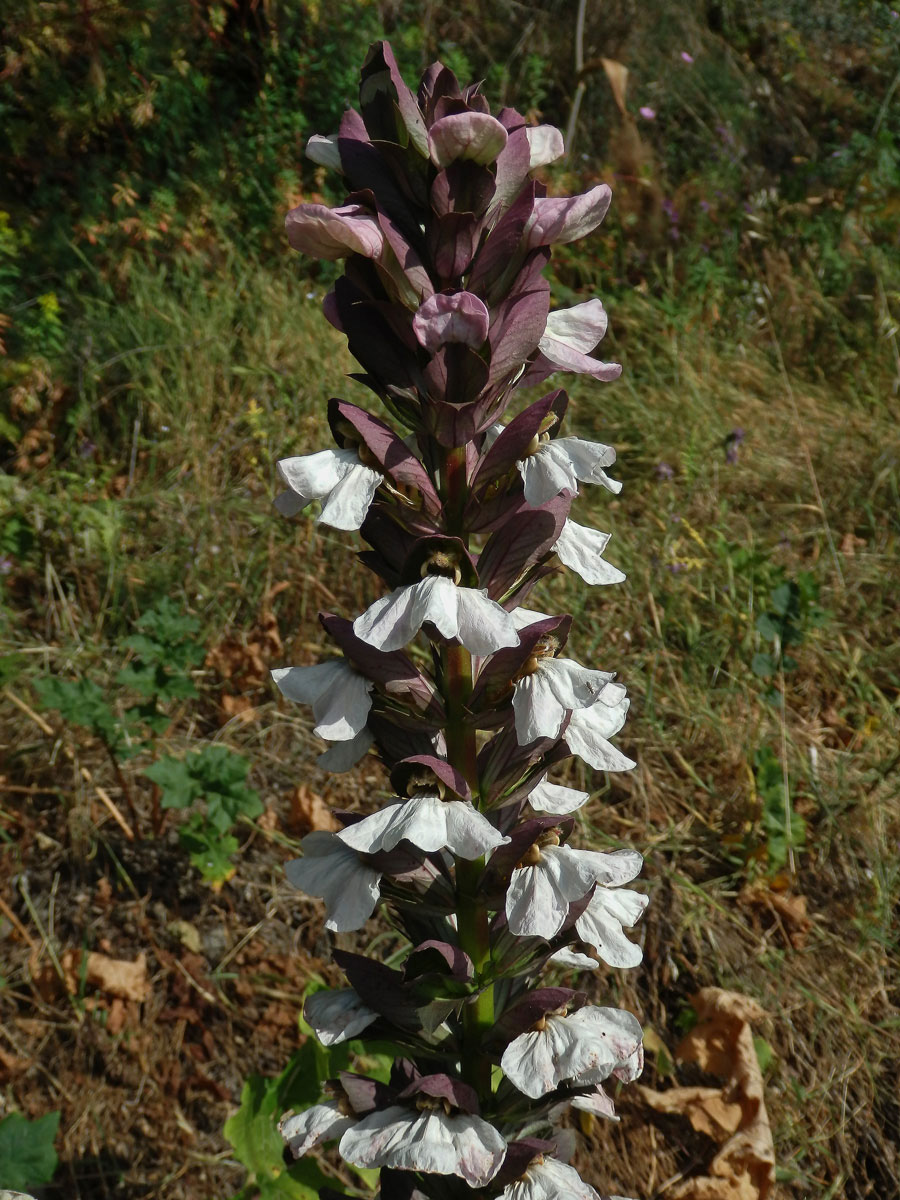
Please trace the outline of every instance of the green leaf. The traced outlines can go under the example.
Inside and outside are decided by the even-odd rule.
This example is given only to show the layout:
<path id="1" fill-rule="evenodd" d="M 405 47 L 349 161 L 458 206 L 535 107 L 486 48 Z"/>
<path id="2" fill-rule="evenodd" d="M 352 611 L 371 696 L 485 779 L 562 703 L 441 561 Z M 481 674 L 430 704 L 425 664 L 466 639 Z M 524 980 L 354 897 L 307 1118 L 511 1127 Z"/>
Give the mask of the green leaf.
<path id="1" fill-rule="evenodd" d="M 253 1074 L 244 1085 L 239 1111 L 226 1122 L 224 1132 L 238 1159 L 248 1170 L 260 1193 L 260 1200 L 317 1200 L 319 1188 L 328 1184 L 329 1180 L 321 1171 L 313 1159 L 306 1158 L 285 1169 L 283 1161 L 284 1142 L 277 1129 L 277 1122 L 281 1115 L 280 1085 L 282 1077 L 270 1080 Z M 319 1093 L 316 1084 L 316 1099 Z"/>
<path id="2" fill-rule="evenodd" d="M 162 791 L 162 808 L 188 808 L 202 793 L 202 789 L 192 773 L 188 762 L 165 756 L 146 768 L 143 773 L 148 778 L 159 785 Z"/>
<path id="3" fill-rule="evenodd" d="M 756 653 L 753 657 L 751 664 L 752 671 L 759 677 L 766 678 L 774 674 L 777 670 L 777 661 L 772 655 L 765 653 Z"/>
<path id="4" fill-rule="evenodd" d="M 757 618 L 756 625 L 757 631 L 765 638 L 769 640 L 774 640 L 782 635 L 782 625 L 773 618 L 773 614 L 767 612 L 762 614 Z"/>
<path id="5" fill-rule="evenodd" d="M 0 1179 L 2 1186 L 15 1190 L 27 1190 L 50 1182 L 55 1172 L 58 1159 L 53 1145 L 60 1119 L 60 1113 L 56 1111 L 34 1121 L 30 1121 L 15 1111 L 0 1121 Z"/>

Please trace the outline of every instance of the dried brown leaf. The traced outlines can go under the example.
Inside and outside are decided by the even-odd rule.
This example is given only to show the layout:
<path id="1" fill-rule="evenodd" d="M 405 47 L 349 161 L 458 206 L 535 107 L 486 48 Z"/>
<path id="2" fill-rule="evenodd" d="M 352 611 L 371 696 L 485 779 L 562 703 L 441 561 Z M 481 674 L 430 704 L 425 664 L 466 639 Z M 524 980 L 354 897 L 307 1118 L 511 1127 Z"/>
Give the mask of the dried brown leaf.
<path id="1" fill-rule="evenodd" d="M 692 999 L 699 1021 L 676 1049 L 676 1057 L 724 1080 L 723 1087 L 683 1087 L 660 1093 L 641 1087 L 641 1096 L 654 1111 L 683 1114 L 696 1130 L 711 1137 L 722 1146 L 710 1163 L 708 1175 L 682 1181 L 668 1191 L 671 1200 L 766 1200 L 774 1183 L 774 1147 L 764 1099 L 764 1086 L 750 1025 L 766 1015 L 760 1006 L 748 997 L 716 988 L 705 988 Z"/>
<path id="2" fill-rule="evenodd" d="M 290 804 L 290 815 L 289 822 L 292 832 L 305 833 L 315 831 L 336 831 L 341 828 L 324 799 L 305 785 L 301 784 L 290 791 L 287 797 Z"/>

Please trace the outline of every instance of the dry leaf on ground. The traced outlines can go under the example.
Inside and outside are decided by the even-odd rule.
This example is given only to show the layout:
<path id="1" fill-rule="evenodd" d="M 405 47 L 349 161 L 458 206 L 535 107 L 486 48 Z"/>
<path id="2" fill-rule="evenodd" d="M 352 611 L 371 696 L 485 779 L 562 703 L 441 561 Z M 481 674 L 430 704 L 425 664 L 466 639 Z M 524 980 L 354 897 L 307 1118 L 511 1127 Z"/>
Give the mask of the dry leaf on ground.
<path id="1" fill-rule="evenodd" d="M 76 994 L 82 985 L 82 978 L 87 989 L 94 988 L 110 996 L 126 1000 L 142 1002 L 148 999 L 150 994 L 146 957 L 143 953 L 139 954 L 134 962 L 112 958 L 98 952 L 88 952 L 86 962 L 82 963 L 81 952 L 67 950 L 60 959 L 66 979 L 67 988 L 71 994 Z"/>
<path id="2" fill-rule="evenodd" d="M 695 1129 L 722 1145 L 710 1164 L 708 1175 L 682 1181 L 667 1191 L 668 1200 L 766 1200 L 774 1183 L 774 1147 L 764 1099 L 764 1085 L 754 1045 L 751 1024 L 766 1015 L 757 1003 L 742 995 L 713 987 L 701 990 L 692 1000 L 700 1020 L 675 1051 L 678 1061 L 696 1063 L 703 1071 L 724 1079 L 723 1087 L 675 1087 L 661 1093 L 641 1086 L 640 1095 L 655 1112 L 684 1115 Z"/>
<path id="3" fill-rule="evenodd" d="M 337 831 L 342 827 L 333 815 L 328 805 L 322 797 L 301 783 L 287 794 L 290 805 L 289 828 L 298 834 L 314 831 Z"/>

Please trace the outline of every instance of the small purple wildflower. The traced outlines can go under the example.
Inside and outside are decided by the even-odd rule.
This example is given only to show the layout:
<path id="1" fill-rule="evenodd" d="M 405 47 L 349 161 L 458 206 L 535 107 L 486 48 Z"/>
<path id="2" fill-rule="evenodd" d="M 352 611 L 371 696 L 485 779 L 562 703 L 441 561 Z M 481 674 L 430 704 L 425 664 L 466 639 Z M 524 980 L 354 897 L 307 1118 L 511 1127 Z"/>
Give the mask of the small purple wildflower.
<path id="1" fill-rule="evenodd" d="M 659 480 L 663 481 L 673 479 L 675 473 L 673 468 L 666 462 L 659 462 L 656 467 L 656 475 Z"/>
<path id="2" fill-rule="evenodd" d="M 96 452 L 96 444 L 86 437 L 80 444 L 78 452 L 79 456 L 83 459 L 91 459 Z"/>
<path id="3" fill-rule="evenodd" d="M 686 568 L 684 564 L 680 562 L 675 562 L 667 565 L 665 568 L 673 574 L 681 574 Z"/>
<path id="4" fill-rule="evenodd" d="M 13 569 L 14 564 L 10 558 L 6 556 L 0 557 L 0 575 L 8 575 Z"/>
<path id="5" fill-rule="evenodd" d="M 745 437 L 745 433 L 742 428 L 736 427 L 727 436 L 725 440 L 725 454 L 726 462 L 730 465 L 734 465 L 738 462 L 739 452 L 739 448 Z"/>
<path id="6" fill-rule="evenodd" d="M 686 51 L 682 51 L 680 56 L 683 62 L 691 66 L 694 62 L 694 59 L 692 55 Z"/>
<path id="7" fill-rule="evenodd" d="M 651 106 L 641 106 L 638 113 L 645 119 L 651 121 L 656 118 L 656 112 Z"/>

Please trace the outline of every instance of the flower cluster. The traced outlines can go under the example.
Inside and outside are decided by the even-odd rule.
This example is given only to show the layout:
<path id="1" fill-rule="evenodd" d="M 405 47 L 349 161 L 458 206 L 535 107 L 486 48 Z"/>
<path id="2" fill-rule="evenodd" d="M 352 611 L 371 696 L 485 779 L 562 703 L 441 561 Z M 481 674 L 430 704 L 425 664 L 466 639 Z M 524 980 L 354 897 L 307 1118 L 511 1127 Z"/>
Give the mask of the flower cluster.
<path id="1" fill-rule="evenodd" d="M 319 763 L 338 772 L 374 752 L 386 766 L 394 795 L 372 814 L 342 813 L 340 833 L 313 832 L 288 870 L 289 881 L 325 903 L 327 927 L 339 933 L 360 929 L 381 904 L 409 946 L 399 967 L 340 950 L 333 955 L 349 986 L 313 995 L 304 1016 L 325 1046 L 367 1033 L 400 1050 L 388 1084 L 344 1071 L 318 1105 L 282 1120 L 282 1133 L 295 1157 L 331 1140 L 354 1167 L 381 1168 L 381 1200 L 483 1194 L 509 1200 L 598 1199 L 566 1161 L 572 1147 L 561 1121 L 570 1106 L 614 1118 L 606 1081 L 634 1079 L 642 1067 L 641 1026 L 628 1011 L 592 1004 L 576 989 L 536 986 L 548 962 L 560 970 L 635 966 L 642 951 L 624 934 L 642 915 L 646 898 L 625 886 L 638 876 L 643 859 L 631 849 L 600 853 L 572 845 L 577 810 L 589 796 L 551 779 L 555 765 L 575 755 L 598 771 L 626 771 L 634 765 L 610 740 L 623 726 L 629 701 L 611 671 L 586 667 L 563 655 L 572 619 L 533 611 L 525 606 L 534 585 L 560 562 L 591 584 L 612 585 L 625 577 L 603 557 L 609 537 L 568 517 L 581 485 L 594 484 L 616 493 L 611 447 L 562 433 L 568 397 L 559 387 L 523 405 L 518 392 L 566 371 L 612 381 L 621 369 L 594 356 L 608 321 L 599 299 L 551 312 L 546 268 L 552 245 L 580 239 L 601 224 L 611 198 L 603 184 L 572 198 L 551 198 L 533 173 L 564 153 L 558 129 L 530 125 L 512 108 L 493 116 L 476 86 L 463 88 L 440 63 L 428 68 L 415 95 L 402 80 L 388 45 L 373 45 L 362 71 L 359 111 L 346 112 L 337 135 L 310 139 L 308 155 L 343 176 L 348 195 L 340 208 L 304 203 L 287 217 L 288 240 L 303 254 L 346 263 L 323 308 L 361 366 L 358 378 L 377 395 L 393 424 L 345 400 L 331 399 L 327 415 L 337 448 L 284 459 L 278 508 L 289 516 L 318 500 L 320 522 L 360 533 L 368 547 L 358 557 L 382 580 L 386 593 L 353 621 L 320 613 L 324 633 L 340 653 L 315 666 L 280 668 L 273 677 L 286 698 L 311 705 L 317 734 L 331 744 Z"/>

